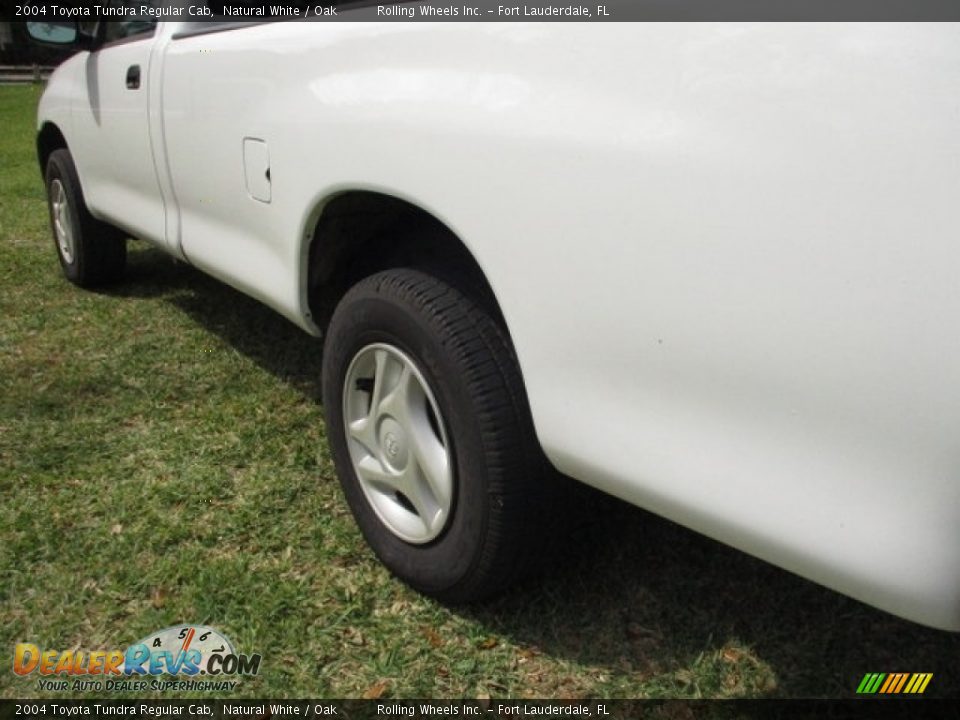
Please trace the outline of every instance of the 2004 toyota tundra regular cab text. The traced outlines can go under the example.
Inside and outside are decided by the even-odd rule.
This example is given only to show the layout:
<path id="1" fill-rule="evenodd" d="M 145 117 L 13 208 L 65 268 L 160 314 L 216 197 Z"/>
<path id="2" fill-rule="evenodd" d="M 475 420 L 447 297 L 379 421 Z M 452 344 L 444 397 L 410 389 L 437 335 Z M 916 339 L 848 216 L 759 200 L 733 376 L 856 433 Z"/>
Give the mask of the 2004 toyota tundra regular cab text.
<path id="1" fill-rule="evenodd" d="M 417 589 L 453 603 L 477 599 L 506 586 L 536 553 L 553 469 L 880 608 L 941 629 L 960 630 L 960 138 L 960 27 L 947 24 L 807 24 L 185 23 L 102 23 L 91 37 L 71 23 L 29 25 L 36 39 L 78 45 L 79 51 L 54 73 L 39 105 L 38 144 L 57 252 L 66 278 L 83 287 L 118 279 L 124 267 L 126 236 L 140 237 L 268 304 L 308 332 L 325 337 L 322 381 L 329 440 L 345 496 L 368 543 L 394 573 Z"/>

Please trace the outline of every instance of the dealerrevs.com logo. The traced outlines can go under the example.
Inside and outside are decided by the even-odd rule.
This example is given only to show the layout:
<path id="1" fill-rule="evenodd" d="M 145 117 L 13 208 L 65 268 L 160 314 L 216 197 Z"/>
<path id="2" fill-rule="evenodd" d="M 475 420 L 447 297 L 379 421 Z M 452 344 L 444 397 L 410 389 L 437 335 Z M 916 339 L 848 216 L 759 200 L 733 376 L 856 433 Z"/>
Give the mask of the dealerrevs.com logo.
<path id="1" fill-rule="evenodd" d="M 52 691 L 88 691 L 107 692 L 204 690 L 219 691 L 233 690 L 243 676 L 256 676 L 260 670 L 261 654 L 239 654 L 229 639 L 217 630 L 201 625 L 180 625 L 161 630 L 146 637 L 123 650 L 43 649 L 32 643 L 18 643 L 14 650 L 13 672 L 20 676 L 37 678 L 37 689 Z"/>

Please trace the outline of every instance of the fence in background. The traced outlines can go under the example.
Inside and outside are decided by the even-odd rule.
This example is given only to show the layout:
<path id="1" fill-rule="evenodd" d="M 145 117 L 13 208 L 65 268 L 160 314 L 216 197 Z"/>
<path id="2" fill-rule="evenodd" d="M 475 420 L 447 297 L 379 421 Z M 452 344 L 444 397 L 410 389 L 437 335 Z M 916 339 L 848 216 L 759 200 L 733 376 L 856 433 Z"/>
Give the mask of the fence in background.
<path id="1" fill-rule="evenodd" d="M 42 83 L 46 82 L 54 68 L 50 66 L 43 66 L 36 64 L 31 65 L 0 65 L 0 85 Z"/>

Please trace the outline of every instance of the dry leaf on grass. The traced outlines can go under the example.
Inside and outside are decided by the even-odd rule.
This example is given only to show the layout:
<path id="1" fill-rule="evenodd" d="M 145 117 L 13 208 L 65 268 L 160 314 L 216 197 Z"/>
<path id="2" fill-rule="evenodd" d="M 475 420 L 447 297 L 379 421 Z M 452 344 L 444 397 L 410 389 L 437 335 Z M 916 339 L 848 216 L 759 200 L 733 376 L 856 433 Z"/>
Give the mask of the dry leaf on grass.
<path id="1" fill-rule="evenodd" d="M 721 651 L 721 656 L 724 661 L 730 663 L 737 663 L 742 659 L 744 654 L 742 650 L 735 648 L 726 648 Z"/>
<path id="2" fill-rule="evenodd" d="M 388 682 L 385 680 L 380 680 L 371 686 L 363 693 L 362 697 L 365 699 L 379 699 L 383 694 L 388 686 Z"/>
<path id="3" fill-rule="evenodd" d="M 358 646 L 362 646 L 366 644 L 366 639 L 363 634 L 359 629 L 352 627 L 348 627 L 343 630 L 342 635 L 345 642 L 351 645 Z"/>
<path id="4" fill-rule="evenodd" d="M 432 627 L 424 626 L 421 630 L 422 633 L 432 647 L 437 648 L 441 647 L 444 643 L 442 638 Z"/>

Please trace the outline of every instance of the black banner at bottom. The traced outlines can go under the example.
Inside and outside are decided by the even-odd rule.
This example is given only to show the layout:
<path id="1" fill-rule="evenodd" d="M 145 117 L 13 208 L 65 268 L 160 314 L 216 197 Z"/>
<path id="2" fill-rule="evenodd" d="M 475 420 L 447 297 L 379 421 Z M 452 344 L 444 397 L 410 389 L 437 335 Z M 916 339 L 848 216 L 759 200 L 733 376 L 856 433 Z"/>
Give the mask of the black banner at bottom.
<path id="1" fill-rule="evenodd" d="M 503 699 L 477 700 L 298 700 L 294 701 L 201 699 L 191 700 L 0 700 L 0 719 L 21 718 L 52 720 L 60 718 L 124 718 L 131 720 L 158 718 L 177 718 L 185 720 L 220 720 L 226 718 L 259 719 L 343 718 L 348 720 L 448 718 L 524 719 L 547 718 L 589 718 L 597 720 L 645 719 L 682 720 L 697 718 L 841 718 L 851 717 L 878 718 L 960 718 L 960 701 L 917 698 L 913 699 L 815 700 L 513 700 Z"/>

